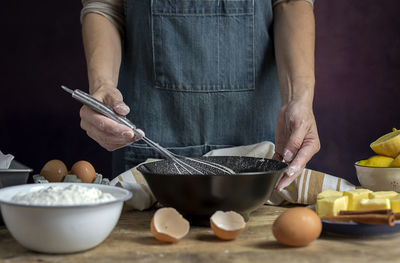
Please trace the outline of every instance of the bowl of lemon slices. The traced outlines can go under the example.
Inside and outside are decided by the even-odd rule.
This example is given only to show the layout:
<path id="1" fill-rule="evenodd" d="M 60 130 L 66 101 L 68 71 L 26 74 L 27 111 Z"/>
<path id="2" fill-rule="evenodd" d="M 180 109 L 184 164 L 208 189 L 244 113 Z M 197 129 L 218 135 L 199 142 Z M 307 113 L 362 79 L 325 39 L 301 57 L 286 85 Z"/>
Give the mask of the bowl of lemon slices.
<path id="1" fill-rule="evenodd" d="M 379 138 L 370 144 L 370 147 L 374 152 L 376 154 L 367 159 L 356 162 L 355 166 L 358 179 L 362 187 L 375 191 L 381 191 L 392 190 L 400 193 L 400 131 L 394 128 L 393 131 Z"/>

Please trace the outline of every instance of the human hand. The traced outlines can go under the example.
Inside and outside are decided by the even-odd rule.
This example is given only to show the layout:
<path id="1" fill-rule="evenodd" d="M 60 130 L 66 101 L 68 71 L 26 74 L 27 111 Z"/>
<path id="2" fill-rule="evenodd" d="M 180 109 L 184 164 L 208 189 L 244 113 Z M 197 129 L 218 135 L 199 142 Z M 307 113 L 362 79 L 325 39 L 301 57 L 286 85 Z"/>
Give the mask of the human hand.
<path id="1" fill-rule="evenodd" d="M 81 123 L 80 124 L 81 128 L 86 131 L 87 135 L 100 144 L 101 146 L 109 151 L 112 151 L 130 144 L 140 139 L 130 128 L 98 113 L 88 107 L 89 106 L 83 105 L 80 110 Z M 108 86 L 102 86 L 95 91 L 92 95 L 93 97 L 109 106 L 117 113 L 124 116 L 128 114 L 130 110 L 128 106 L 123 101 L 123 97 L 119 90 L 114 87 Z M 142 134 L 144 137 L 144 132 L 138 129 Z"/>
<path id="2" fill-rule="evenodd" d="M 317 128 L 312 108 L 309 104 L 298 101 L 292 101 L 286 105 L 282 106 L 278 114 L 276 130 L 276 141 L 275 152 L 273 159 L 289 163 L 288 169 L 278 183 L 276 189 L 279 191 L 291 184 L 301 173 L 309 160 L 311 159 L 313 155 L 319 151 L 320 145 Z"/>

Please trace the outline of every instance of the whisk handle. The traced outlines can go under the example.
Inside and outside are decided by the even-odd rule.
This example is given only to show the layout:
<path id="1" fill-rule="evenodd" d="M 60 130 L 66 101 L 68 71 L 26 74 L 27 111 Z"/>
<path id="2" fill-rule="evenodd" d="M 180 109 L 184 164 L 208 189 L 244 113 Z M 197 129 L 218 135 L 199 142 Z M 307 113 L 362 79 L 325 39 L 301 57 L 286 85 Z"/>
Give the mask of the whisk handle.
<path id="1" fill-rule="evenodd" d="M 143 135 L 139 132 L 137 130 L 136 126 L 125 117 L 114 112 L 114 110 L 108 106 L 94 98 L 90 95 L 85 92 L 78 89 L 73 90 L 73 91 L 69 89 L 64 86 L 62 86 L 63 89 L 70 93 L 71 93 L 73 98 L 94 110 L 99 113 L 104 115 L 109 118 L 114 120 L 115 121 L 127 126 L 132 129 L 135 134 L 138 138 L 143 138 Z"/>

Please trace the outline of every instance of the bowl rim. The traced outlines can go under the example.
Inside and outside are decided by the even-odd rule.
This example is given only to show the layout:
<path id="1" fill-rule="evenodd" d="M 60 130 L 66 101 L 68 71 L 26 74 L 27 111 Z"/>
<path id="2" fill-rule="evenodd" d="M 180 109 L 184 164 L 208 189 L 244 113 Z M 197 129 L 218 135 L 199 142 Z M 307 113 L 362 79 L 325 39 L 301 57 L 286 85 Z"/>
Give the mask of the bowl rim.
<path id="1" fill-rule="evenodd" d="M 246 176 L 256 176 L 267 175 L 275 173 L 280 173 L 284 171 L 288 168 L 288 164 L 286 167 L 278 170 L 263 171 L 255 172 L 247 172 L 231 174 L 218 174 L 214 175 L 206 174 L 165 174 L 147 173 L 143 173 L 140 171 L 144 176 L 163 176 L 172 177 L 176 176 L 185 177 L 227 177 Z"/>
<path id="2" fill-rule="evenodd" d="M 360 161 L 358 161 L 354 163 L 354 166 L 359 167 L 364 167 L 378 169 L 384 168 L 382 169 L 389 169 L 387 168 L 392 169 L 399 169 L 400 167 L 379 167 L 369 166 L 359 165 L 358 162 Z"/>
<path id="3" fill-rule="evenodd" d="M 0 199 L 0 205 L 6 205 L 22 207 L 37 208 L 61 209 L 70 208 L 70 209 L 75 208 L 84 208 L 95 207 L 123 202 L 130 199 L 132 196 L 132 192 L 126 189 L 120 187 L 109 185 L 104 185 L 88 183 L 72 183 L 74 182 L 69 183 L 59 182 L 61 183 L 56 183 L 34 184 L 36 183 L 30 184 L 25 184 L 6 187 L 0 189 L 0 193 L 11 188 L 22 188 L 30 185 L 31 187 L 38 186 L 48 187 L 53 186 L 59 186 L 61 185 L 66 187 L 73 184 L 88 187 L 93 187 L 100 186 L 105 188 L 114 189 L 119 189 L 116 191 L 121 191 L 125 194 L 122 198 L 117 198 L 114 196 L 117 200 L 114 200 L 92 204 L 72 205 L 39 205 L 25 204 L 8 201 Z"/>
<path id="4" fill-rule="evenodd" d="M 266 175 L 274 173 L 280 173 L 285 171 L 289 166 L 289 164 L 285 162 L 272 159 L 272 158 L 255 157 L 245 156 L 227 156 L 223 155 L 225 156 L 200 156 L 203 157 L 239 157 L 252 158 L 270 160 L 283 164 L 284 166 L 283 168 L 275 170 L 264 171 L 250 172 L 246 172 L 231 174 L 218 174 L 214 175 L 206 174 L 168 174 L 148 173 L 144 173 L 138 169 L 142 166 L 152 163 L 153 162 L 146 162 L 139 164 L 136 168 L 139 172 L 143 174 L 143 176 L 147 175 L 152 176 L 167 176 L 172 177 L 176 176 L 195 177 L 217 177 L 215 176 L 228 177 L 240 176 L 242 175 L 249 176 L 253 175 L 255 176 L 262 175 Z M 166 159 L 160 159 L 162 160 L 157 160 L 159 161 L 163 161 Z"/>

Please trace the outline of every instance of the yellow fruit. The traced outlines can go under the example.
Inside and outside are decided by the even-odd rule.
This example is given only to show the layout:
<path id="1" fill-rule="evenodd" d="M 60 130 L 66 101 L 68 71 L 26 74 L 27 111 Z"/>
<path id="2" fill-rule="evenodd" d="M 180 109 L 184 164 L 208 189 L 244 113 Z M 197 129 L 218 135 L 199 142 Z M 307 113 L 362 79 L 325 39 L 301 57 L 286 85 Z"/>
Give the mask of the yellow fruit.
<path id="1" fill-rule="evenodd" d="M 396 130 L 394 127 L 393 131 L 377 139 L 377 140 L 370 144 L 371 149 L 376 153 L 379 155 L 389 156 L 394 158 L 400 154 L 400 130 Z"/>
<path id="2" fill-rule="evenodd" d="M 357 164 L 361 166 L 367 166 L 368 160 L 360 160 Z"/>
<path id="3" fill-rule="evenodd" d="M 374 167 L 389 167 L 393 161 L 394 159 L 390 157 L 378 155 L 375 155 L 366 160 L 362 160 L 358 162 L 358 165 Z"/>
<path id="4" fill-rule="evenodd" d="M 390 165 L 392 167 L 400 167 L 400 153 L 393 161 Z"/>

